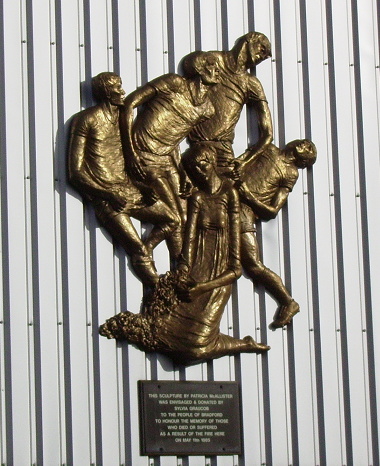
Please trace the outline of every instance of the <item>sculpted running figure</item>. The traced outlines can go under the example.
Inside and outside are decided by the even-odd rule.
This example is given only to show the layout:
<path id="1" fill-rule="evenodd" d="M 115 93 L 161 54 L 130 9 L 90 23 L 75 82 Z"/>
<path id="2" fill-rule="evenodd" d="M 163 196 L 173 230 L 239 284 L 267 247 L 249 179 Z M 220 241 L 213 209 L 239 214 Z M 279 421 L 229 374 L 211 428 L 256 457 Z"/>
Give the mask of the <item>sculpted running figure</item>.
<path id="1" fill-rule="evenodd" d="M 93 94 L 98 104 L 80 112 L 73 117 L 71 128 L 68 154 L 69 176 L 70 181 L 85 198 L 93 204 L 96 215 L 100 222 L 123 247 L 130 256 L 134 271 L 144 284 L 152 286 L 158 281 L 158 275 L 150 254 L 151 244 L 156 245 L 171 234 L 179 226 L 179 221 L 164 202 L 158 200 L 151 190 L 140 191 L 127 175 L 122 149 L 119 126 L 119 112 L 124 103 L 125 92 L 122 88 L 121 78 L 115 73 L 105 72 L 94 77 L 92 81 Z M 132 223 L 130 217 L 153 224 L 154 228 L 143 243 Z"/>
<path id="2" fill-rule="evenodd" d="M 268 220 L 275 218 L 279 211 L 283 207 L 299 176 L 298 169 L 310 168 L 315 162 L 317 154 L 316 147 L 309 139 L 290 141 L 282 151 L 273 144 L 269 145 L 266 150 L 251 160 L 242 171 L 239 192 L 241 201 L 242 239 L 243 244 L 241 261 L 244 269 L 250 277 L 259 281 L 266 289 L 281 305 L 274 320 L 271 325 L 273 329 L 285 326 L 290 323 L 294 315 L 299 312 L 299 305 L 291 298 L 280 277 L 272 271 L 264 266 L 261 261 L 256 236 L 255 222 L 259 219 Z M 250 252 L 245 256 L 243 250 Z"/>

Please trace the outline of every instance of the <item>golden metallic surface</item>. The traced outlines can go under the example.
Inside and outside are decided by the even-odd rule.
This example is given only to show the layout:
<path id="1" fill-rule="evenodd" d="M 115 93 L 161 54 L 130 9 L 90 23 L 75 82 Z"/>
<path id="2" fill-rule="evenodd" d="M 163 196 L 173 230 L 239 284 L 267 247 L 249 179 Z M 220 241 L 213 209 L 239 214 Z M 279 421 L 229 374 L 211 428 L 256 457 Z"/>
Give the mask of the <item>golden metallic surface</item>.
<path id="1" fill-rule="evenodd" d="M 190 198 L 182 256 L 176 272 L 170 272 L 160 280 L 152 297 L 145 307 L 144 315 L 137 315 L 130 313 L 122 313 L 108 320 L 100 329 L 101 334 L 110 338 L 125 339 L 148 351 L 157 350 L 169 355 L 174 361 L 186 364 L 242 352 L 266 352 L 270 347 L 254 341 L 250 336 L 240 339 L 220 333 L 219 324 L 226 304 L 231 294 L 231 284 L 241 275 L 240 254 L 240 222 L 239 199 L 237 192 L 229 181 L 218 177 L 216 170 L 216 155 L 212 148 L 199 146 L 190 150 L 184 155 L 187 171 L 197 189 Z"/>
<path id="2" fill-rule="evenodd" d="M 274 320 L 270 326 L 273 329 L 285 326 L 290 323 L 294 315 L 299 312 L 299 306 L 290 295 L 280 277 L 262 264 L 255 234 L 254 224 L 257 219 L 269 220 L 274 218 L 285 203 L 298 178 L 298 169 L 311 167 L 316 161 L 316 147 L 310 140 L 296 140 L 287 144 L 283 151 L 271 144 L 262 152 L 253 156 L 243 170 L 237 183 L 241 201 L 241 253 L 243 269 L 254 282 L 262 284 L 271 295 L 277 300 L 280 305 Z"/>
<path id="3" fill-rule="evenodd" d="M 290 143 L 282 150 L 272 144 L 273 134 L 271 115 L 262 85 L 248 70 L 271 56 L 271 44 L 262 33 L 251 32 L 238 39 L 231 51 L 192 52 L 182 60 L 183 75 L 169 74 L 154 79 L 125 97 L 120 76 L 109 72 L 101 73 L 92 79 L 93 94 L 98 103 L 73 117 L 68 155 L 70 181 L 88 202 L 93 204 L 98 220 L 124 248 L 130 257 L 134 272 L 151 291 L 139 315 L 127 311 L 110 318 L 100 328 L 101 335 L 134 343 L 145 351 L 160 351 L 178 362 L 187 364 L 241 352 L 266 352 L 270 347 L 254 341 L 250 336 L 241 339 L 220 333 L 219 326 L 225 305 L 231 295 L 231 284 L 240 277 L 242 268 L 253 281 L 262 285 L 278 301 L 279 309 L 271 325 L 273 329 L 289 324 L 300 309 L 278 276 L 262 264 L 255 234 L 255 222 L 274 218 L 286 201 L 298 177 L 298 169 L 310 167 L 316 160 L 316 148 L 310 140 L 298 140 Z M 257 122 L 257 139 L 240 157 L 234 158 L 233 146 L 235 128 L 245 104 L 253 108 Z M 162 277 L 158 276 L 152 256 L 153 249 L 165 239 L 174 268 Z M 148 235 L 141 239 L 131 221 L 131 217 L 153 225 Z M 178 146 L 186 138 L 190 145 L 182 156 Z"/>

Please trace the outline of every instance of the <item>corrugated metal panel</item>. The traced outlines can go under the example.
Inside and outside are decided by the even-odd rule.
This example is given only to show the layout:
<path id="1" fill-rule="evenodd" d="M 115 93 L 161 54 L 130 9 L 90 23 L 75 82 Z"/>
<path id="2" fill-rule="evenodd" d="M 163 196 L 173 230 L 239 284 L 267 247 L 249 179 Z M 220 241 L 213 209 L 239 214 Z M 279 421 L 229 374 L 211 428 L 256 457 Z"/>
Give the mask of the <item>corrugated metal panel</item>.
<path id="1" fill-rule="evenodd" d="M 379 465 L 378 435 L 380 342 L 373 332 L 379 325 L 380 294 L 375 279 L 380 273 L 378 201 L 379 197 L 379 2 L 347 0 L 299 0 L 260 2 L 249 0 L 28 0 L 2 2 L 0 59 L 5 67 L 1 78 L 1 152 L 2 309 L 0 313 L 0 462 L 6 464 L 74 464 L 189 466 L 278 465 Z M 258 226 L 258 234 L 264 263 L 281 275 L 302 308 L 292 327 L 274 332 L 267 330 L 277 303 L 246 277 L 240 278 L 222 320 L 222 331 L 236 336 L 248 334 L 273 346 L 268 356 L 242 355 L 186 368 L 176 367 L 163 355 L 146 355 L 133 347 L 98 338 L 97 326 L 109 316 L 126 308 L 138 312 L 143 288 L 132 273 L 124 252 L 98 224 L 92 209 L 84 206 L 81 197 L 67 184 L 65 154 L 70 116 L 91 105 L 90 78 L 103 70 L 113 70 L 121 74 L 126 92 L 161 74 L 177 71 L 180 59 L 191 50 L 229 49 L 237 38 L 251 29 L 266 33 L 273 45 L 273 58 L 259 65 L 256 71 L 265 89 L 273 117 L 277 145 L 299 137 L 309 137 L 316 143 L 320 157 L 312 171 L 302 173 L 288 203 L 276 220 Z M 245 452 L 242 457 L 202 457 L 150 459 L 139 455 L 137 384 L 138 379 L 197 380 L 237 380 L 242 384 Z M 244 110 L 236 131 L 235 153 L 239 155 L 256 136 L 253 114 Z M 170 267 L 165 246 L 161 244 L 154 253 L 160 273 Z"/>

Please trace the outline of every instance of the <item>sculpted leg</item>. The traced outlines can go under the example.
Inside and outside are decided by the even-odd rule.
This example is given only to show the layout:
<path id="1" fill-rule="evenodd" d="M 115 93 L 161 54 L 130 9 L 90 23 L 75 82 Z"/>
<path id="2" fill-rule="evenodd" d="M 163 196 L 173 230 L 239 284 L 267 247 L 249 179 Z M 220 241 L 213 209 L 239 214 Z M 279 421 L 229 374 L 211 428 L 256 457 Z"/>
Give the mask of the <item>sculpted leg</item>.
<path id="1" fill-rule="evenodd" d="M 242 352 L 255 353 L 263 353 L 267 352 L 271 348 L 268 345 L 261 343 L 256 342 L 251 336 L 247 336 L 242 339 L 238 339 L 221 333 L 218 337 L 217 343 L 214 349 L 210 352 L 213 358 L 222 356 L 227 355 L 237 354 Z"/>
<path id="2" fill-rule="evenodd" d="M 166 237 L 169 250 L 173 259 L 176 259 L 181 252 L 183 227 L 185 223 L 185 213 L 181 203 L 181 199 L 179 197 L 178 186 L 172 186 L 166 178 L 156 178 L 152 180 L 152 186 L 159 197 L 160 201 L 168 207 L 173 215 L 174 213 L 178 222 L 176 227 L 172 230 L 170 235 Z"/>
<path id="3" fill-rule="evenodd" d="M 158 275 L 153 261 L 132 223 L 130 218 L 127 214 L 121 213 L 102 222 L 105 227 L 117 241 L 125 250 L 130 257 L 134 271 L 138 277 L 145 285 L 154 286 L 158 279 Z"/>
<path id="4" fill-rule="evenodd" d="M 159 200 L 152 205 L 144 208 L 133 214 L 132 216 L 144 222 L 151 223 L 155 226 L 144 241 L 144 243 L 149 253 L 152 254 L 153 249 L 165 239 L 167 242 L 169 252 L 172 258 L 177 258 L 181 251 L 182 246 L 181 223 L 180 217 L 174 212 L 162 201 Z"/>
<path id="5" fill-rule="evenodd" d="M 255 283 L 263 285 L 268 292 L 276 299 L 280 306 L 277 316 L 271 325 L 274 328 L 282 327 L 290 323 L 294 315 L 299 312 L 299 306 L 294 300 L 286 288 L 280 277 L 271 270 L 264 266 L 260 259 L 259 254 L 257 241 L 253 232 L 246 232 L 241 235 L 241 258 L 243 269 L 252 280 Z"/>

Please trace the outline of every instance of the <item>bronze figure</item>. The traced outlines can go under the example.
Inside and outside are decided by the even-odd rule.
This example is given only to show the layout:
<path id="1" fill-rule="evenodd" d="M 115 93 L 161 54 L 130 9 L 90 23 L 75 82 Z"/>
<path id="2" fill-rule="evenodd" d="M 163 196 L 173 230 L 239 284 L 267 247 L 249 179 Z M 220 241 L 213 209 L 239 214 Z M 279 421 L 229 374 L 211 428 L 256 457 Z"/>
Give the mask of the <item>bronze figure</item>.
<path id="1" fill-rule="evenodd" d="M 181 250 L 183 230 L 181 228 L 185 221 L 185 210 L 180 191 L 184 186 L 184 175 L 180 166 L 179 144 L 188 134 L 194 125 L 212 116 L 214 112 L 213 106 L 208 96 L 209 89 L 219 81 L 219 71 L 218 62 L 212 54 L 194 52 L 185 58 L 185 65 L 188 72 L 187 78 L 174 74 L 167 74 L 149 82 L 126 97 L 121 117 L 121 132 L 124 154 L 127 164 L 127 170 L 132 178 L 153 188 L 160 200 L 170 207 L 172 214 L 176 215 L 179 226 L 172 232 L 168 241 L 168 246 L 172 259 L 177 258 Z M 134 109 L 141 107 L 136 119 L 134 119 Z"/>
<path id="2" fill-rule="evenodd" d="M 246 71 L 271 56 L 271 44 L 265 35 L 255 32 L 250 32 L 237 40 L 232 50 L 220 52 L 216 51 L 207 53 L 213 53 L 220 63 L 220 82 L 208 92 L 215 109 L 215 115 L 209 119 L 196 125 L 189 135 L 189 144 L 197 144 L 202 141 L 218 149 L 218 165 L 221 172 L 235 177 L 244 176 L 243 180 L 250 186 L 249 179 L 254 186 L 257 180 L 264 180 L 270 173 L 257 171 L 254 165 L 249 162 L 264 153 L 273 151 L 274 146 L 270 146 L 273 136 L 271 115 L 264 91 L 259 80 Z M 279 313 L 282 317 L 274 321 L 272 328 L 288 324 L 295 313 L 299 311 L 299 306 L 293 299 L 279 277 L 273 272 L 264 266 L 258 257 L 257 244 L 254 233 L 253 218 L 250 224 L 244 214 L 246 207 L 243 206 L 241 250 L 242 264 L 244 270 L 255 283 L 261 283 L 272 294 L 279 304 Z M 241 155 L 234 160 L 232 144 L 234 140 L 234 130 L 245 104 L 252 106 L 256 113 L 260 136 L 258 140 Z"/>
<path id="3" fill-rule="evenodd" d="M 274 218 L 285 203 L 292 189 L 298 178 L 298 169 L 311 167 L 315 162 L 317 153 L 315 145 L 309 140 L 296 140 L 287 144 L 283 150 L 272 144 L 262 153 L 253 157 L 241 173 L 241 181 L 238 182 L 241 202 L 241 224 L 242 264 L 244 269 L 254 282 L 262 284 L 281 305 L 271 326 L 273 329 L 285 326 L 290 323 L 294 315 L 299 312 L 299 306 L 289 293 L 279 276 L 262 264 L 259 253 L 254 224 L 257 219 L 269 220 Z"/>
<path id="4" fill-rule="evenodd" d="M 157 282 L 158 276 L 150 252 L 152 245 L 156 245 L 171 234 L 179 225 L 177 217 L 166 204 L 156 198 L 154 192 L 136 187 L 126 172 L 121 143 L 119 124 L 119 112 L 124 103 L 125 94 L 120 77 L 113 73 L 105 72 L 94 77 L 92 82 L 93 94 L 98 104 L 76 114 L 72 121 L 68 154 L 69 176 L 70 181 L 86 199 L 92 203 L 99 221 L 124 248 L 130 256 L 134 271 L 144 284 L 152 286 Z M 154 224 L 154 228 L 143 243 L 132 223 L 130 217 Z"/>
<path id="5" fill-rule="evenodd" d="M 231 284 L 241 275 L 240 252 L 240 225 L 239 196 L 228 180 L 219 177 L 216 171 L 216 150 L 206 145 L 197 145 L 186 152 L 183 157 L 183 163 L 194 185 L 198 188 L 189 200 L 189 211 L 186 225 L 184 245 L 178 269 L 161 277 L 152 297 L 145 306 L 143 315 L 126 312 L 110 318 L 100 328 L 100 334 L 109 338 L 124 339 L 147 351 L 158 351 L 168 355 L 177 362 L 188 364 L 242 352 L 251 352 L 262 353 L 270 349 L 267 345 L 255 342 L 251 336 L 240 339 L 220 333 L 219 326 L 224 309 L 231 293 Z"/>
<path id="6" fill-rule="evenodd" d="M 69 180 L 93 206 L 100 222 L 123 247 L 130 256 L 133 269 L 143 283 L 152 287 L 152 294 L 146 297 L 140 315 L 127 311 L 110 318 L 100 328 L 101 335 L 134 343 L 146 351 L 159 351 L 168 355 L 175 361 L 187 364 L 241 352 L 267 352 L 268 345 L 255 342 L 250 336 L 241 339 L 220 333 L 219 324 L 226 304 L 231 294 L 231 284 L 239 278 L 242 268 L 255 283 L 262 284 L 278 302 L 279 308 L 270 327 L 277 328 L 289 324 L 299 308 L 279 277 L 261 263 L 255 232 L 255 221 L 273 219 L 282 207 L 298 178 L 298 169 L 310 167 L 316 161 L 316 148 L 310 140 L 294 140 L 282 150 L 272 144 L 273 134 L 271 115 L 264 91 L 259 80 L 247 71 L 272 55 L 270 41 L 261 33 L 251 32 L 238 39 L 231 51 L 192 52 L 183 59 L 184 76 L 169 74 L 156 78 L 125 97 L 120 76 L 108 71 L 93 78 L 93 94 L 98 103 L 74 116 L 71 127 L 69 151 Z M 241 156 L 234 158 L 233 145 L 235 128 L 245 104 L 252 106 L 257 116 L 259 138 Z M 153 260 L 153 249 L 165 238 L 174 268 L 159 278 Z M 131 221 L 131 217 L 153 224 L 153 228 L 146 238 L 140 238 Z M 190 146 L 181 157 L 179 145 L 186 137 Z"/>
<path id="7" fill-rule="evenodd" d="M 273 134 L 271 114 L 262 85 L 256 77 L 248 73 L 249 69 L 271 56 L 271 44 L 265 35 L 255 32 L 250 32 L 237 40 L 235 46 L 229 51 L 223 51 L 203 52 L 209 54 L 213 54 L 220 65 L 220 83 L 210 89 L 208 95 L 215 109 L 215 114 L 207 120 L 196 125 L 190 133 L 188 138 L 190 143 L 206 142 L 218 149 L 218 166 L 222 167 L 225 171 L 232 170 L 237 162 L 242 169 L 250 158 L 267 147 L 273 141 Z M 234 160 L 234 154 L 232 145 L 234 141 L 234 131 L 242 110 L 245 104 L 250 105 L 256 112 L 260 135 L 258 141 L 241 156 Z"/>

